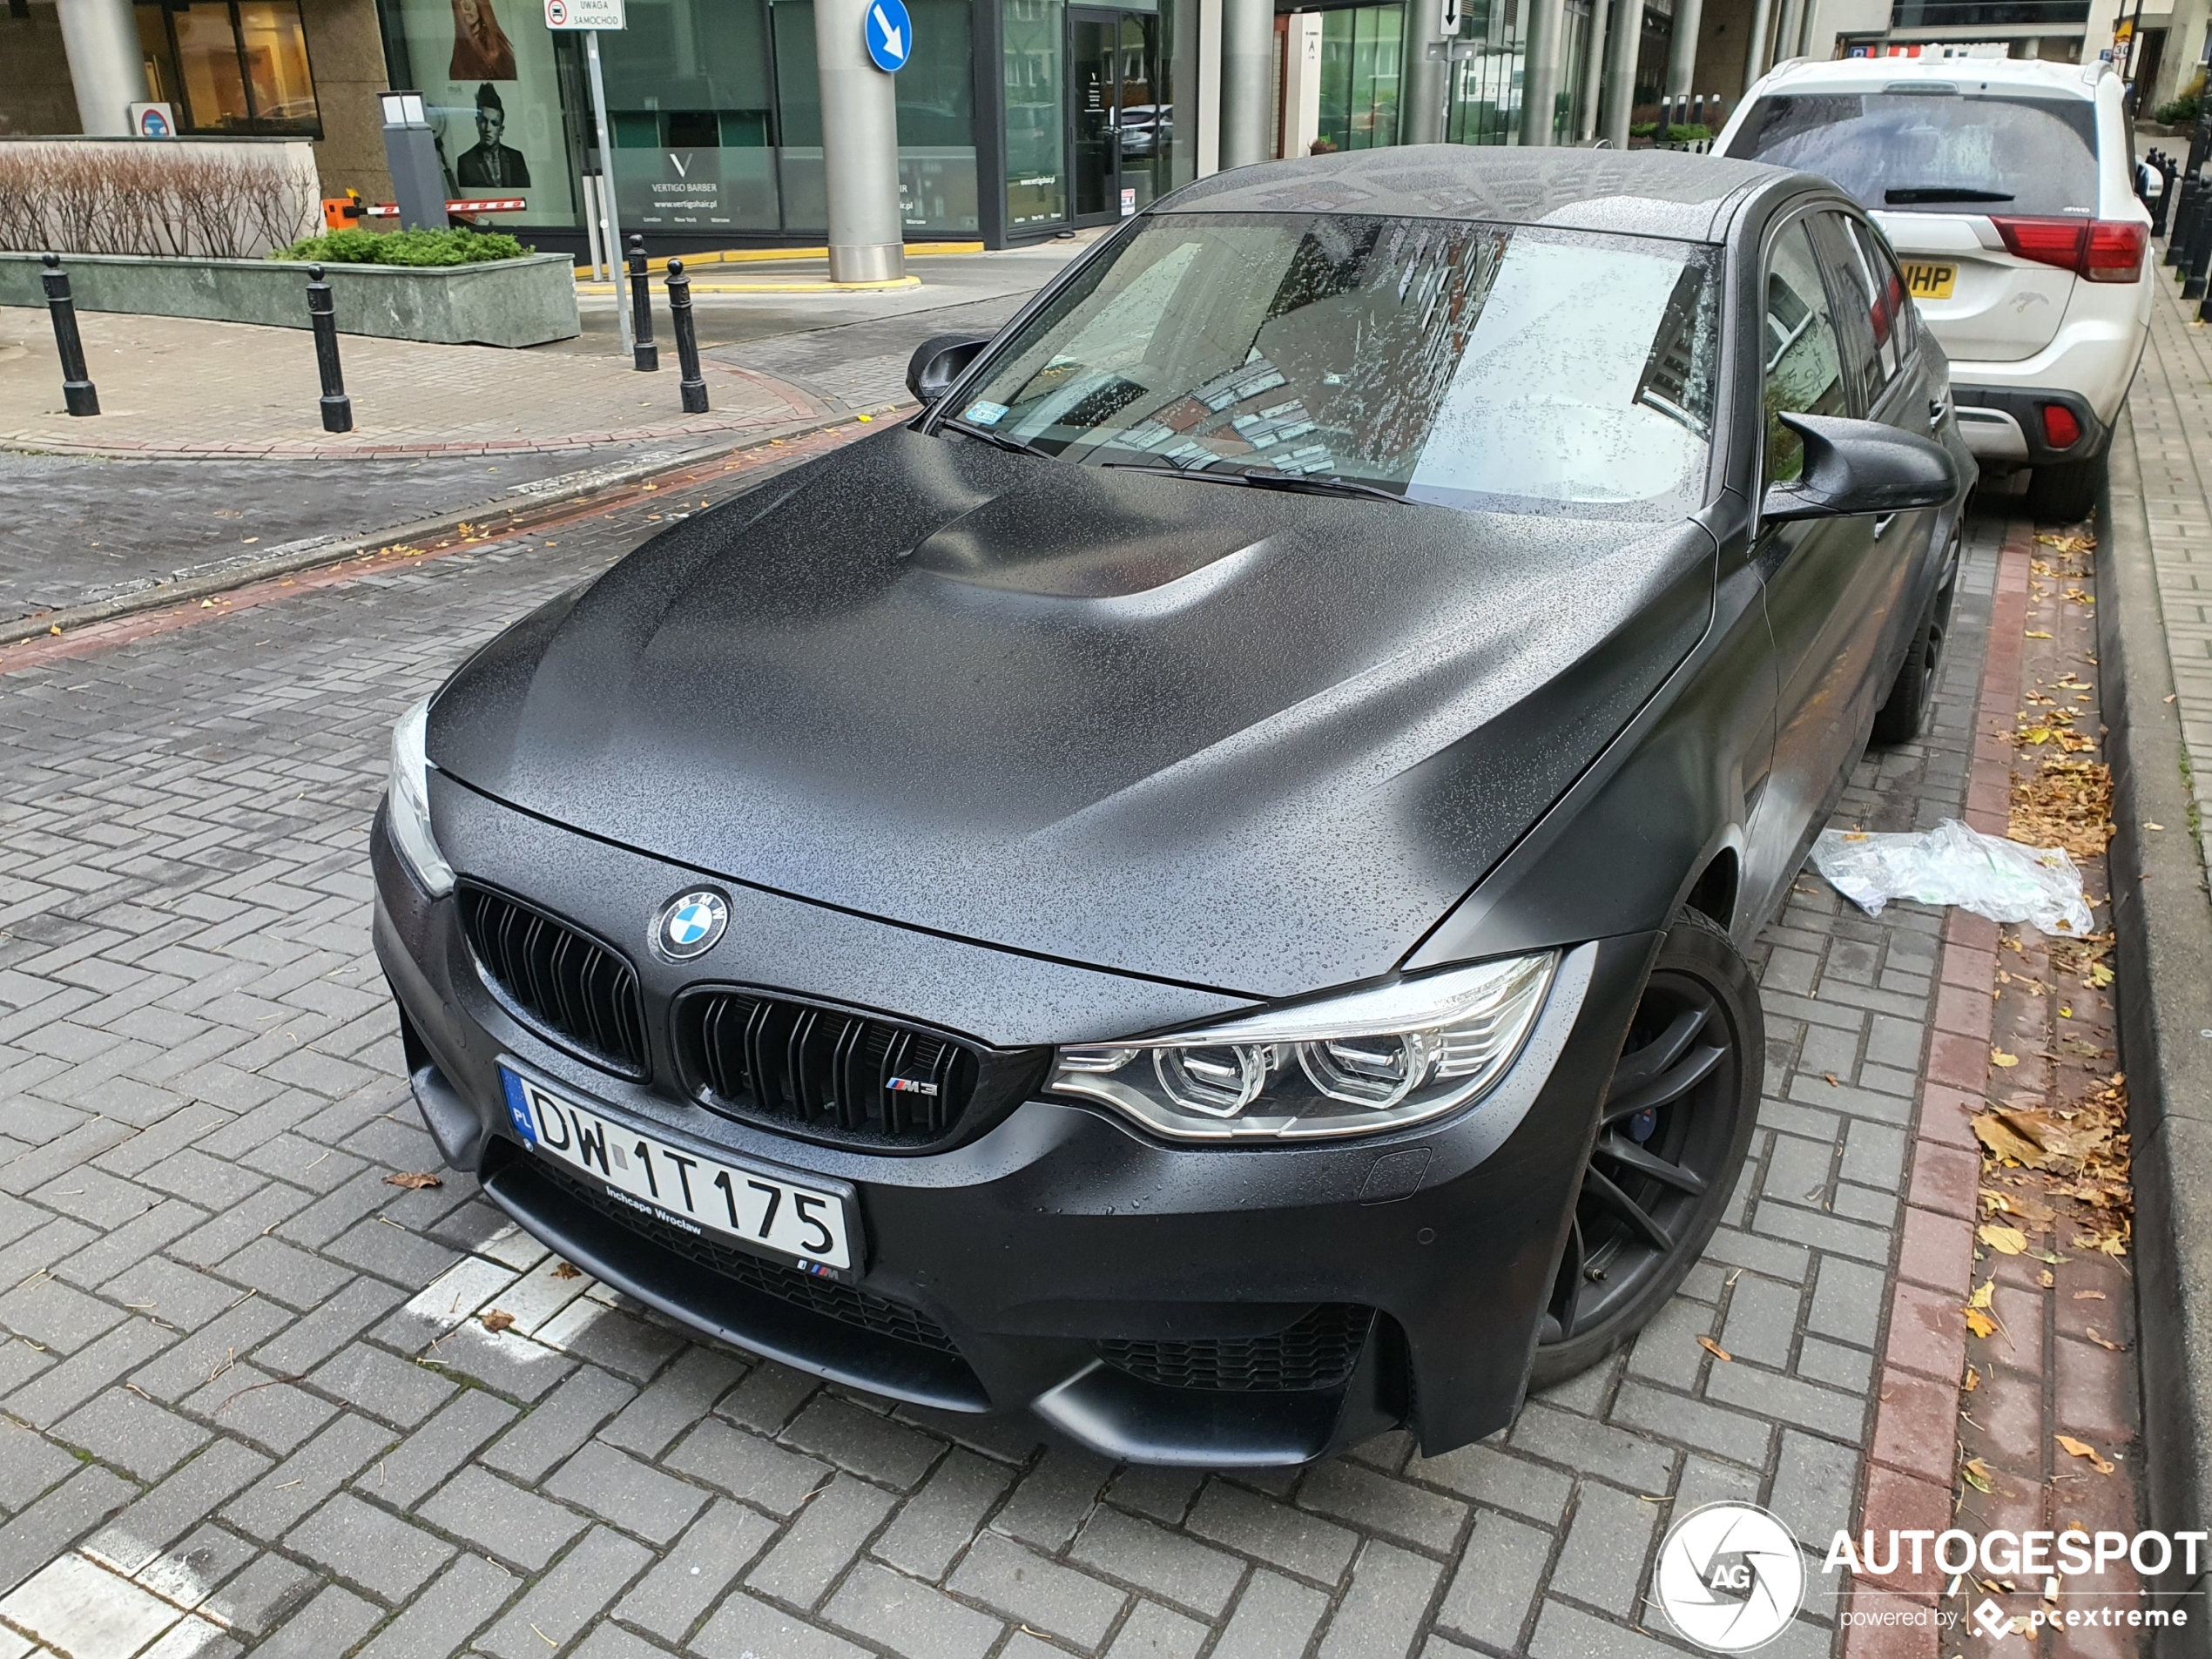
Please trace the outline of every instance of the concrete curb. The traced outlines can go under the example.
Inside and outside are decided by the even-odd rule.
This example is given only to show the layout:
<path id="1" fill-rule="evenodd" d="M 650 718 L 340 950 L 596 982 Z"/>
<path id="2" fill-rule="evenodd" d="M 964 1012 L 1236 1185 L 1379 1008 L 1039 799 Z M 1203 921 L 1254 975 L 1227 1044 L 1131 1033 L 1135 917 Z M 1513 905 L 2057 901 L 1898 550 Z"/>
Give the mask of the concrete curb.
<path id="1" fill-rule="evenodd" d="M 2121 1057 L 2128 1079 L 2136 1211 L 2135 1246 L 2148 1526 L 2167 1532 L 2204 1529 L 2212 1515 L 2212 910 L 2184 779 L 2185 759 L 2132 421 L 2123 410 L 2107 501 L 2100 507 L 2097 577 L 2099 656 L 2117 833 L 2108 852 Z M 2188 1629 L 2161 1632 L 2155 1650 L 2160 1656 L 2212 1655 L 2212 1608 L 2193 1596 Z M 2208 1572 L 2185 1582 L 2177 1571 L 2155 1582 L 2161 1605 L 2207 1588 Z"/>
<path id="2" fill-rule="evenodd" d="M 758 445 L 802 438 L 860 420 L 856 414 L 842 414 L 834 417 L 759 431 L 671 455 L 664 449 L 637 461 L 591 469 L 516 488 L 467 509 L 408 522 L 362 536 L 320 537 L 281 546 L 251 559 L 226 559 L 211 566 L 195 567 L 93 600 L 0 623 L 0 646 L 232 590 L 258 582 L 342 562 L 388 545 L 449 534 L 462 523 L 519 516 L 571 503 L 580 496 L 627 488 Z"/>

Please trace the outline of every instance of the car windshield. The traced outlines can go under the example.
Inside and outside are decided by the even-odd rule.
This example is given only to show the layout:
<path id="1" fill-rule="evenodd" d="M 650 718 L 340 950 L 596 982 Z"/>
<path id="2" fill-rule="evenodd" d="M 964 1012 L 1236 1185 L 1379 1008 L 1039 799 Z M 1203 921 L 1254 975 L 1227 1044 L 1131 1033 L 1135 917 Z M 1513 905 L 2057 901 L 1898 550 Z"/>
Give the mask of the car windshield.
<path id="1" fill-rule="evenodd" d="M 1286 488 L 1364 488 L 1460 508 L 1660 518 L 1695 510 L 1703 496 L 1716 352 L 1715 250 L 1670 241 L 1471 222 L 1334 215 L 1169 214 L 1149 219 L 996 349 L 952 419 L 1068 462 L 1237 475 Z"/>
<path id="2" fill-rule="evenodd" d="M 1824 175 L 1870 210 L 2036 216 L 2094 215 L 2098 201 L 2093 105 L 2084 98 L 2029 97 L 1900 87 L 1879 91 L 1770 96 L 1760 98 L 1730 145 L 1728 154 Z"/>

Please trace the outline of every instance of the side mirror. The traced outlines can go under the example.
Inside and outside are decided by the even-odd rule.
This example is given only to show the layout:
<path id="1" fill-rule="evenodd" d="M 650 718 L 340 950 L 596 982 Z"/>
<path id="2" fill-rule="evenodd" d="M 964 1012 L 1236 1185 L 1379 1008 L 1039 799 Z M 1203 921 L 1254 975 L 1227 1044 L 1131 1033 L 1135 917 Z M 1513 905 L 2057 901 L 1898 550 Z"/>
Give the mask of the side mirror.
<path id="1" fill-rule="evenodd" d="M 961 374 L 989 340 L 988 336 L 944 334 L 927 338 L 912 354 L 907 374 L 907 384 L 913 395 L 927 409 L 941 400 L 953 381 Z"/>
<path id="2" fill-rule="evenodd" d="M 1874 516 L 1948 502 L 1958 492 L 1961 482 L 1957 461 L 1948 450 L 1931 439 L 1878 422 L 1781 412 L 1777 418 L 1804 440 L 1804 467 L 1797 480 L 1769 487 L 1761 507 L 1762 521 L 1769 523 L 1835 516 Z"/>

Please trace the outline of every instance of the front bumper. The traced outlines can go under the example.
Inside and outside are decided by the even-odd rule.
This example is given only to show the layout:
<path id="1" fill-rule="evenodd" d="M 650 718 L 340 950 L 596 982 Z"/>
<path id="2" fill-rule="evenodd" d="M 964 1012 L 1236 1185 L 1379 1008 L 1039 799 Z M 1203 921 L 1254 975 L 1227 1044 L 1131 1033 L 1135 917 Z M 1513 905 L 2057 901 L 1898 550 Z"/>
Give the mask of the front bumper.
<path id="1" fill-rule="evenodd" d="M 1372 1140 L 1263 1148 L 1172 1145 L 1082 1103 L 1029 1099 L 974 1140 L 927 1156 L 899 1156 L 788 1138 L 707 1112 L 669 1085 L 626 1081 L 571 1055 L 517 1020 L 485 987 L 449 899 L 428 900 L 390 849 L 380 815 L 373 840 L 376 948 L 399 1003 L 415 1095 L 441 1150 L 528 1231 L 613 1286 L 708 1335 L 809 1372 L 927 1408 L 1030 1416 L 1109 1457 L 1217 1467 L 1309 1461 L 1403 1421 L 1431 1455 L 1503 1427 L 1514 1417 L 1599 1102 L 1656 941 L 1648 934 L 1600 941 L 1569 952 L 1522 1057 L 1490 1094 L 1457 1118 Z M 496 1068 L 503 1056 L 671 1141 L 855 1185 L 867 1251 L 855 1285 L 830 1286 L 761 1258 L 720 1261 L 635 1217 L 522 1149 L 509 1121 Z M 633 950 L 650 1025 L 665 1030 L 670 1000 L 683 983 L 733 975 L 810 995 L 904 961 L 909 1000 L 846 995 L 1000 1042 L 1050 1041 L 1054 1032 L 948 1018 L 947 1009 L 1005 971 L 1036 987 L 1029 1017 L 1076 1041 L 1158 1028 L 1130 1005 L 1215 998 L 997 953 L 737 888 L 729 934 L 705 962 L 735 950 L 745 961 L 678 968 Z M 561 911 L 609 941 L 642 934 L 644 920 L 700 873 L 574 835 L 445 784 L 437 802 L 446 854 L 479 880 L 544 895 L 550 871 L 589 869 Z M 1298 1351 L 1321 1327 L 1353 1332 L 1346 1362 L 1281 1386 L 1223 1386 L 1210 1355 Z M 778 941 L 812 950 L 804 967 Z"/>

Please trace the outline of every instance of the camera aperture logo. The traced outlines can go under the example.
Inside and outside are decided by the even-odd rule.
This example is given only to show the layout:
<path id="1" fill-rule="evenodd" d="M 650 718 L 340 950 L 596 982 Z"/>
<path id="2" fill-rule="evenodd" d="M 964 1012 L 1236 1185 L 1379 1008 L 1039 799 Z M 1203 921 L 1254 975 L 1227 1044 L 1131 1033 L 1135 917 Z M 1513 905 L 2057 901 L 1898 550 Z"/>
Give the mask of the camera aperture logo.
<path id="1" fill-rule="evenodd" d="M 1732 1653 L 1750 1652 L 1772 1641 L 1788 1626 L 1800 1607 L 1804 1586 L 1804 1566 L 1797 1542 L 1786 1526 L 1768 1510 L 1745 1503 L 1723 1502 L 1705 1505 L 1677 1521 L 1661 1546 L 1654 1582 L 1655 1597 L 1674 1627 L 1686 1640 L 1710 1650 Z"/>

